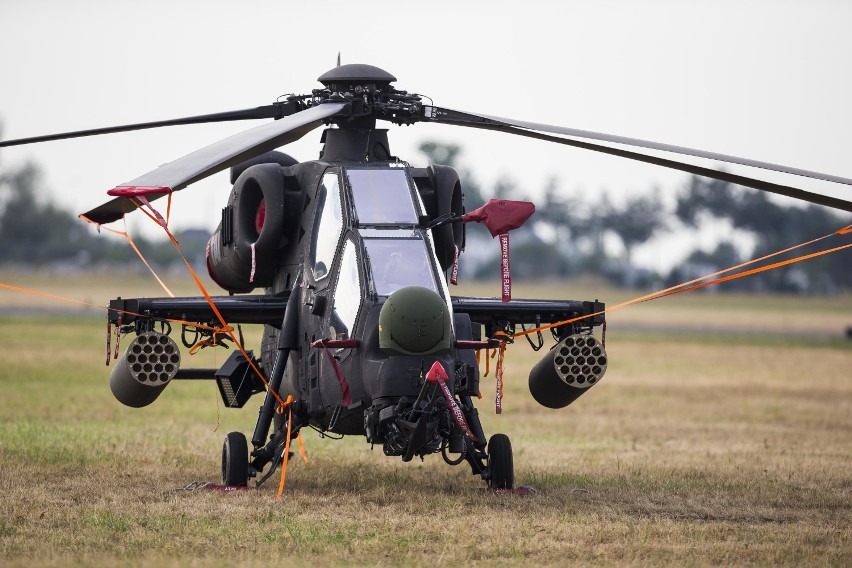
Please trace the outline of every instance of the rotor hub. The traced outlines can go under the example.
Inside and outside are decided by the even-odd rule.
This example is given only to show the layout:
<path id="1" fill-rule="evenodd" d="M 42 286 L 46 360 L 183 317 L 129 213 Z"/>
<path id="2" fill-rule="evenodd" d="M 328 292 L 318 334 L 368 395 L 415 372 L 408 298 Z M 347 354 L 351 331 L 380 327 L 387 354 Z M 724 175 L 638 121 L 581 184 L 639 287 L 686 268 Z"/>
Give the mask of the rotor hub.
<path id="1" fill-rule="evenodd" d="M 334 68 L 321 75 L 318 79 L 326 88 L 333 92 L 349 92 L 354 94 L 371 93 L 378 91 L 386 91 L 391 83 L 398 79 L 383 69 L 367 64 L 346 64 Z"/>

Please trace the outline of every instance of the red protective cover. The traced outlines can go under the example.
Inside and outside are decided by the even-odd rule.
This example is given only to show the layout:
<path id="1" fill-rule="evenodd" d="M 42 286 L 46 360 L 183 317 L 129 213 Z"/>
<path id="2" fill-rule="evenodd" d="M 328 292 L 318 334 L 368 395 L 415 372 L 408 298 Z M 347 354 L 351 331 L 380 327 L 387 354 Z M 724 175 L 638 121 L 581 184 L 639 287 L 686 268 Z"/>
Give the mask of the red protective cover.
<path id="1" fill-rule="evenodd" d="M 532 202 L 490 199 L 485 205 L 471 212 L 464 214 L 462 218 L 463 223 L 474 221 L 484 224 L 494 238 L 511 230 L 521 227 L 535 211 L 535 206 Z"/>
<path id="2" fill-rule="evenodd" d="M 501 264 L 501 293 L 503 302 L 509 302 L 511 298 L 511 281 L 509 255 L 509 231 L 516 229 L 523 225 L 535 211 L 535 206 L 532 202 L 491 199 L 483 206 L 462 216 L 462 222 L 474 221 L 484 224 L 493 237 L 500 236 Z"/>

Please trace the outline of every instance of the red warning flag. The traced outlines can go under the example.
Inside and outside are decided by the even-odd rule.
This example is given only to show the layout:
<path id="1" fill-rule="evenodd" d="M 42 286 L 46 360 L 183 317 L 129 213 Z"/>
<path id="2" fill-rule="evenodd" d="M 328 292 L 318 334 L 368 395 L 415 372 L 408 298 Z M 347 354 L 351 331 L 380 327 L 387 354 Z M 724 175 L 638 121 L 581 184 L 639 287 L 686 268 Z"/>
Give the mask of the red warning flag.
<path id="1" fill-rule="evenodd" d="M 485 225 L 493 237 L 500 236 L 501 264 L 501 292 L 503 302 L 511 301 L 511 281 L 509 257 L 509 231 L 521 227 L 535 211 L 535 206 L 532 202 L 491 199 L 483 206 L 462 216 L 462 222 L 469 222 L 474 221 Z"/>

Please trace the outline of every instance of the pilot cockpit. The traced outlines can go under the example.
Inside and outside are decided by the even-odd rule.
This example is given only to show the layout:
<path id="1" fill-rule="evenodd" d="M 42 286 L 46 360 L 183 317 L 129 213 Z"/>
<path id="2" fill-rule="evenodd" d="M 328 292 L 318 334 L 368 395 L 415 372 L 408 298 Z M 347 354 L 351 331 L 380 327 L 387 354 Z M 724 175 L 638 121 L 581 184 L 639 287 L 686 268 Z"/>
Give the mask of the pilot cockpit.
<path id="1" fill-rule="evenodd" d="M 344 239 L 338 279 L 335 286 L 332 314 L 330 318 L 330 336 L 339 339 L 348 338 L 361 310 L 362 294 L 367 292 L 383 298 L 404 287 L 417 286 L 427 288 L 448 301 L 449 294 L 439 268 L 429 233 L 419 225 L 419 216 L 426 211 L 404 168 L 346 168 L 344 172 L 350 192 L 347 196 L 353 232 Z M 332 253 L 338 238 L 335 234 L 342 228 L 342 221 L 336 208 L 340 199 L 337 195 L 336 174 L 327 174 L 326 186 L 330 205 L 321 222 L 320 234 L 315 237 L 317 244 L 315 257 L 318 261 L 325 251 Z M 314 269 L 315 277 L 321 278 L 321 270 L 316 264 Z"/>
<path id="2" fill-rule="evenodd" d="M 443 295 L 441 288 L 432 247 L 424 231 L 418 227 L 418 219 L 423 207 L 418 195 L 411 188 L 405 170 L 401 168 L 381 169 L 346 169 L 352 193 L 353 203 L 359 232 L 362 237 L 375 293 L 380 296 L 386 296 L 405 286 L 421 286 Z"/>

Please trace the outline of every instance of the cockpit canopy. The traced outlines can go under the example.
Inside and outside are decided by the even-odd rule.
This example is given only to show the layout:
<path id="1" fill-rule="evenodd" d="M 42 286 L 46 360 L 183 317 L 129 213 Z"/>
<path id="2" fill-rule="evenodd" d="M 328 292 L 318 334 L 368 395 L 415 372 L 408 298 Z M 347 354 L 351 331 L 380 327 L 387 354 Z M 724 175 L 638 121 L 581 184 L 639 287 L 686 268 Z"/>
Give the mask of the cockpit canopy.
<path id="1" fill-rule="evenodd" d="M 413 200 L 413 195 L 404 169 L 395 168 L 391 169 L 345 169 L 351 187 L 358 226 L 398 226 L 402 225 L 413 226 L 418 222 L 417 208 Z"/>

